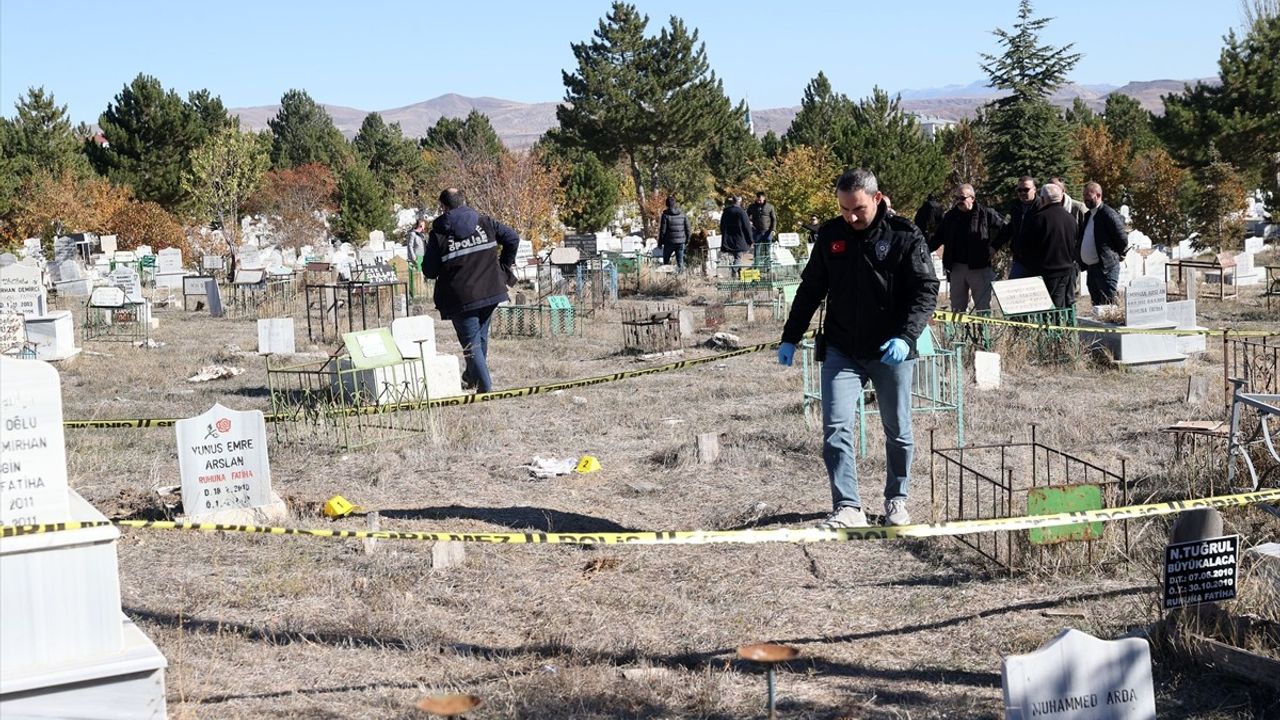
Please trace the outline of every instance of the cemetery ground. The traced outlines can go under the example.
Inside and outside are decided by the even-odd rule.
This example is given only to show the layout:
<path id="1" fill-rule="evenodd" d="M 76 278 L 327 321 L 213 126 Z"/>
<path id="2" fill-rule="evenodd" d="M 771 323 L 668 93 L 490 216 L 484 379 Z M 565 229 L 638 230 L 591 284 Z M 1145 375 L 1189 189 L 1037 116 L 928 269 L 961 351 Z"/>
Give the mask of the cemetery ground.
<path id="1" fill-rule="evenodd" d="M 165 654 L 171 717 L 412 718 L 414 701 L 428 693 L 465 692 L 484 698 L 478 718 L 763 717 L 765 676 L 733 654 L 737 645 L 778 641 L 802 652 L 778 674 L 779 715 L 791 718 L 1001 717 L 1001 655 L 1032 651 L 1069 626 L 1112 639 L 1160 619 L 1160 564 L 1170 522 L 1162 518 L 1133 524 L 1132 563 L 1104 567 L 1003 573 L 951 539 L 835 543 L 632 547 L 468 544 L 461 565 L 433 570 L 431 542 L 381 541 L 368 553 L 362 541 L 126 529 L 118 545 L 123 607 Z M 432 433 L 350 449 L 296 435 L 270 446 L 273 487 L 289 503 L 289 526 L 366 529 L 360 515 L 331 522 L 320 511 L 336 493 L 380 515 L 382 529 L 463 532 L 718 529 L 811 525 L 831 507 L 817 429 L 805 426 L 799 368 L 780 368 L 769 350 L 697 367 L 551 394 L 435 410 Z M 972 444 L 1025 439 L 1033 422 L 1042 442 L 1113 469 L 1125 457 L 1133 503 L 1226 493 L 1222 445 L 1212 444 L 1175 463 L 1172 438 L 1159 429 L 1180 419 L 1223 418 L 1221 339 L 1210 337 L 1208 353 L 1170 371 L 1124 372 L 1090 359 L 1043 367 L 1007 352 L 1001 390 L 966 389 L 966 440 Z M 61 367 L 66 418 L 192 417 L 214 404 L 270 412 L 264 358 L 255 355 L 255 323 L 178 310 L 156 310 L 158 349 L 89 342 L 83 355 Z M 162 519 L 179 511 L 157 488 L 179 484 L 174 430 L 166 429 L 67 430 L 69 483 L 109 517 Z M 491 366 L 499 389 L 579 378 L 646 366 L 622 352 L 617 308 L 586 319 L 580 336 L 491 341 Z M 1274 692 L 1196 665 L 1156 644 L 1152 652 L 1160 717 L 1273 718 L 1280 708 Z M 948 446 L 956 440 L 950 415 L 918 415 L 910 510 L 917 523 L 930 519 L 929 431 Z M 1205 325 L 1276 329 L 1260 298 L 1244 294 L 1236 301 L 1200 300 Z M 1245 546 L 1276 539 L 1280 522 L 1255 508 L 1226 510 L 1227 533 L 1241 533 Z M 878 517 L 882 498 L 883 452 L 877 426 L 859 466 L 865 504 Z M 578 457 L 599 457 L 601 471 L 534 481 L 522 466 L 537 457 Z M 748 325 L 740 308 L 729 308 L 728 327 L 746 345 L 777 340 L 781 325 L 762 312 Z M 1280 622 L 1280 607 L 1253 592 L 1227 606 Z M 185 379 L 212 362 L 243 367 L 240 376 L 193 385 Z M 1210 395 L 1199 407 L 1184 404 L 1187 374 L 1210 377 Z M 694 436 L 721 432 L 719 460 L 700 465 Z M 683 296 L 649 299 L 686 304 L 714 290 L 694 279 Z M 459 352 L 450 326 L 437 321 L 440 352 Z M 309 343 L 299 320 L 299 352 L 328 353 L 334 345 Z M 716 352 L 689 345 L 686 357 Z M 1252 648 L 1280 658 L 1275 646 Z"/>

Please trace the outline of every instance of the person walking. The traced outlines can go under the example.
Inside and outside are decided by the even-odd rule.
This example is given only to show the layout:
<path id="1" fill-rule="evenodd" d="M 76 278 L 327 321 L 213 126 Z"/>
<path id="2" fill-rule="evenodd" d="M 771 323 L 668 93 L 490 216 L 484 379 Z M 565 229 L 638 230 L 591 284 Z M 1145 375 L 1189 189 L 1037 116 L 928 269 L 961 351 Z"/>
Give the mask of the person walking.
<path id="1" fill-rule="evenodd" d="M 720 220 L 720 228 L 722 239 L 721 250 L 732 258 L 732 264 L 736 266 L 741 264 L 743 256 L 751 252 L 752 248 L 752 230 L 747 213 L 741 204 L 742 197 L 734 195 L 726 199 L 725 207 Z"/>
<path id="2" fill-rule="evenodd" d="M 433 301 L 442 318 L 451 321 L 463 350 L 466 368 L 462 377 L 463 385 L 482 393 L 492 391 L 492 381 L 488 365 L 488 341 L 490 322 L 495 306 L 509 300 L 507 289 L 514 274 L 513 268 L 520 240 L 516 230 L 466 206 L 464 194 L 455 187 L 441 191 L 439 198 L 441 213 L 434 221 L 425 246 L 422 269 L 427 278 L 436 280 Z"/>
<path id="3" fill-rule="evenodd" d="M 662 250 L 664 265 L 670 264 L 671 257 L 675 255 L 678 270 L 683 272 L 685 268 L 685 260 L 686 246 L 691 234 L 687 215 L 679 207 L 674 197 L 668 196 L 666 200 L 666 208 L 660 218 L 659 235 L 658 240 Z"/>
<path id="4" fill-rule="evenodd" d="M 938 283 L 924 236 L 910 220 L 891 214 L 872 171 L 857 169 L 842 173 L 835 188 L 841 216 L 823 223 L 782 333 L 777 358 L 782 365 L 792 366 L 796 349 L 819 305 L 825 300 L 825 357 L 820 357 L 823 422 L 823 456 L 832 493 L 833 511 L 818 527 L 832 529 L 863 527 L 868 524 L 859 490 L 855 450 L 858 399 L 868 379 L 875 389 L 886 439 L 885 526 L 910 524 L 907 501 L 914 444 L 911 420 L 911 397 L 916 341 L 926 327 L 937 304 Z"/>

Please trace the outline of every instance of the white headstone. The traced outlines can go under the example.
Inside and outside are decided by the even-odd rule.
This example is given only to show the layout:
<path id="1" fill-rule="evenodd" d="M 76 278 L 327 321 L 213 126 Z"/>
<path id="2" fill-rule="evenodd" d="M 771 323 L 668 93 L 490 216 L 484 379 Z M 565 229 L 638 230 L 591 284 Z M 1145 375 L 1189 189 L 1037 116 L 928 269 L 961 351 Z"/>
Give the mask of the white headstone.
<path id="1" fill-rule="evenodd" d="M 23 314 L 0 311 L 0 353 L 8 353 L 22 350 L 26 344 L 27 338 Z"/>
<path id="2" fill-rule="evenodd" d="M 224 268 L 225 260 L 222 255 L 204 255 L 202 257 L 201 268 L 207 270 L 220 270 Z"/>
<path id="3" fill-rule="evenodd" d="M 70 519 L 60 377 L 54 367 L 42 361 L 0 357 L 0 419 L 3 435 L 0 440 L 3 459 L 0 463 L 0 525 L 25 525 L 63 522 Z"/>
<path id="4" fill-rule="evenodd" d="M 184 511 L 191 516 L 210 514 L 223 510 L 266 506 L 272 501 L 270 470 L 263 413 L 257 410 L 237 411 L 216 404 L 198 417 L 178 421 L 175 425 L 177 440 Z"/>
<path id="5" fill-rule="evenodd" d="M 1163 323 L 1167 323 L 1167 298 L 1164 280 L 1150 277 L 1139 277 L 1130 282 L 1125 291 L 1125 325 L 1130 326 L 1138 326 Z"/>
<path id="6" fill-rule="evenodd" d="M 368 242 L 366 246 L 370 251 L 379 251 L 384 250 L 386 245 L 385 234 L 382 230 L 374 230 L 369 232 L 368 237 Z"/>
<path id="7" fill-rule="evenodd" d="M 1248 253 L 1257 253 L 1263 251 L 1265 246 L 1265 238 L 1261 237 L 1250 237 L 1245 239 L 1244 244 L 1244 251 Z M 56 248 L 55 250 L 55 257 L 57 257 Z"/>
<path id="8" fill-rule="evenodd" d="M 1163 283 L 1165 278 L 1165 267 L 1169 260 L 1169 256 L 1159 250 L 1155 250 L 1146 256 L 1144 263 L 1144 275 L 1150 277 L 1158 279 Z"/>
<path id="9" fill-rule="evenodd" d="M 99 238 L 100 249 L 103 255 L 110 257 L 116 252 L 118 248 L 117 237 L 114 235 L 104 235 Z"/>
<path id="10" fill-rule="evenodd" d="M 125 301 L 129 303 L 140 303 L 144 301 L 140 280 L 137 272 L 129 267 L 118 266 L 108 277 L 108 281 L 111 286 L 120 288 L 125 293 Z"/>
<path id="11" fill-rule="evenodd" d="M 258 355 L 279 354 L 292 354 L 296 353 L 295 340 L 295 330 L 293 318 L 269 318 L 257 320 L 258 335 Z"/>
<path id="12" fill-rule="evenodd" d="M 1153 244 L 1150 238 L 1140 231 L 1136 230 L 1131 230 L 1128 235 L 1128 241 L 1130 246 L 1135 248 L 1144 249 L 1151 248 Z"/>
<path id="13" fill-rule="evenodd" d="M 1041 717 L 1059 720 L 1155 720 L 1156 712 L 1148 641 L 1140 638 L 1105 641 L 1075 629 L 1067 629 L 1036 651 L 1025 655 L 1012 655 L 1004 658 L 1002 677 L 1006 719 L 1011 720 L 1028 720 Z"/>
<path id="14" fill-rule="evenodd" d="M 717 250 L 722 248 L 722 237 L 718 235 L 707 235 L 707 241 L 708 249 L 713 249 Z"/>
<path id="15" fill-rule="evenodd" d="M 975 351 L 974 357 L 975 377 L 977 387 L 981 390 L 999 389 L 1001 381 L 1001 375 L 1000 354 L 992 352 Z"/>
<path id="16" fill-rule="evenodd" d="M 574 247 L 559 247 L 552 249 L 549 258 L 549 263 L 559 265 L 574 265 L 578 263 L 580 259 L 580 252 L 578 248 Z"/>
<path id="17" fill-rule="evenodd" d="M 4 267 L 0 267 L 0 311 L 21 313 L 28 316 L 44 315 L 47 307 L 47 293 L 43 280 L 43 274 L 41 269 L 15 263 Z"/>
<path id="18" fill-rule="evenodd" d="M 89 300 L 89 305 L 93 307 L 106 307 L 115 308 L 122 307 L 125 303 L 125 292 L 118 287 L 110 286 L 95 288 Z"/>
<path id="19" fill-rule="evenodd" d="M 790 248 L 791 247 L 799 247 L 801 242 L 800 233 L 791 232 L 789 233 L 778 233 L 778 244 L 782 247 Z"/>
<path id="20" fill-rule="evenodd" d="M 420 358 L 420 350 L 427 358 L 436 355 L 436 338 L 433 318 L 426 315 L 396 318 L 391 325 L 391 331 L 402 358 Z"/>
<path id="21" fill-rule="evenodd" d="M 0 268 L 7 267 L 14 264 L 19 260 L 12 253 L 0 253 Z"/>
<path id="22" fill-rule="evenodd" d="M 166 248 L 158 252 L 156 256 L 156 270 L 157 274 L 178 274 L 183 272 L 182 259 L 182 251 L 176 248 Z"/>
<path id="23" fill-rule="evenodd" d="M 1037 276 L 1010 280 L 992 282 L 992 287 L 1002 313 L 1006 315 L 1045 311 L 1053 309 L 1053 302 L 1042 277 Z"/>

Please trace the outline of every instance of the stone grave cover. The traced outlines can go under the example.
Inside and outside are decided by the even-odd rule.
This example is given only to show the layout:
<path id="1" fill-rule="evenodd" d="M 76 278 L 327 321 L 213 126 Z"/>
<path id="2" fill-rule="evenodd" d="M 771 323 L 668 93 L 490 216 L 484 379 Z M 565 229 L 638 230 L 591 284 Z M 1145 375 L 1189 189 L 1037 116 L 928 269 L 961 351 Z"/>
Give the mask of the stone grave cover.
<path id="1" fill-rule="evenodd" d="M 178 449 L 184 512 L 193 516 L 209 514 L 224 510 L 267 506 L 272 501 L 271 480 L 264 416 L 259 410 L 237 411 L 216 404 L 200 416 L 177 421 L 175 425 Z"/>
<path id="2" fill-rule="evenodd" d="M 0 525 L 20 525 L 56 523 L 70 520 L 60 376 L 53 366 L 43 361 L 0 357 L 0 418 L 3 435 L 0 439 L 3 460 L 0 464 Z"/>

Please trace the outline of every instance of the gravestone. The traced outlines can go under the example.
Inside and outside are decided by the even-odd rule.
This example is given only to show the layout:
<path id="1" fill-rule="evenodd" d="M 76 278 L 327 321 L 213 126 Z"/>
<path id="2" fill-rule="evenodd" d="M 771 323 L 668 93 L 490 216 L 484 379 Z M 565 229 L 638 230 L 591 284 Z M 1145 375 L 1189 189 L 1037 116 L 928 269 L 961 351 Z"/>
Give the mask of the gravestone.
<path id="1" fill-rule="evenodd" d="M 211 317 L 222 317 L 224 313 L 220 295 L 220 289 L 218 283 L 213 279 L 208 279 L 205 284 L 206 292 L 206 305 Z"/>
<path id="2" fill-rule="evenodd" d="M 799 247 L 801 240 L 799 233 L 792 232 L 788 233 L 778 233 L 778 244 L 784 248 Z"/>
<path id="3" fill-rule="evenodd" d="M 407 358 L 431 357 L 437 354 L 435 327 L 433 318 L 426 315 L 395 318 L 391 325 L 391 332 L 402 357 Z"/>
<path id="4" fill-rule="evenodd" d="M 1165 268 L 1170 258 L 1163 252 L 1159 250 L 1154 250 L 1145 257 L 1143 275 L 1149 277 L 1157 279 L 1163 284 L 1165 280 Z"/>
<path id="5" fill-rule="evenodd" d="M 225 266 L 225 258 L 220 255 L 203 255 L 201 263 L 201 268 L 204 270 L 222 270 Z"/>
<path id="6" fill-rule="evenodd" d="M 258 355 L 283 354 L 292 354 L 296 353 L 295 342 L 295 326 L 293 318 L 269 318 L 257 320 L 258 340 Z"/>
<path id="7" fill-rule="evenodd" d="M 1238 585 L 1237 577 L 1240 542 L 1240 535 L 1230 535 L 1191 540 L 1184 542 L 1172 542 L 1166 546 L 1163 609 L 1167 610 L 1234 599 Z"/>
<path id="8" fill-rule="evenodd" d="M 999 389 L 1001 381 L 1001 374 L 1000 355 L 997 353 L 981 351 L 975 351 L 974 356 L 975 378 L 976 385 L 979 390 Z"/>
<path id="9" fill-rule="evenodd" d="M 1194 406 L 1198 406 L 1204 403 L 1208 399 L 1209 385 L 1209 378 L 1206 376 L 1199 376 L 1193 375 L 1188 377 L 1187 391 L 1184 398 L 1184 402 L 1188 405 Z"/>
<path id="10" fill-rule="evenodd" d="M 54 261 L 60 263 L 75 260 L 77 256 L 75 238 L 68 236 L 59 236 L 54 239 L 53 247 L 54 255 Z"/>
<path id="11" fill-rule="evenodd" d="M 66 297 L 86 297 L 90 294 L 92 287 L 92 281 L 85 277 L 84 270 L 77 259 L 72 259 L 60 263 L 58 271 L 58 280 L 53 284 L 59 296 Z"/>
<path id="12" fill-rule="evenodd" d="M 1054 306 L 1043 278 L 1038 276 L 1012 280 L 996 281 L 991 284 L 1001 311 L 1004 316 L 1052 310 Z"/>
<path id="13" fill-rule="evenodd" d="M 1139 277 L 1130 282 L 1125 291 L 1125 326 L 1137 327 L 1168 324 L 1166 288 L 1162 278 L 1158 280 L 1150 277 Z"/>
<path id="14" fill-rule="evenodd" d="M 1002 666 L 1002 681 L 1006 720 L 1050 717 L 1060 720 L 1155 720 L 1156 714 L 1149 645 L 1145 639 L 1135 638 L 1107 641 L 1074 629 L 1067 629 L 1032 654 L 1005 656 Z"/>
<path id="15" fill-rule="evenodd" d="M 140 303 L 144 302 L 140 280 L 138 274 L 134 269 L 127 267 L 117 267 L 108 277 L 109 285 L 119 288 L 123 291 L 126 303 Z"/>
<path id="16" fill-rule="evenodd" d="M 1263 275 L 1262 271 L 1256 268 L 1254 254 L 1248 251 L 1237 254 L 1235 258 L 1236 267 L 1235 272 L 1235 278 L 1237 286 L 1246 286 L 1255 285 L 1263 282 Z"/>
<path id="17" fill-rule="evenodd" d="M 12 254 L 13 253 L 0 253 L 0 268 L 8 267 L 17 263 L 18 261 L 17 257 Z"/>
<path id="18" fill-rule="evenodd" d="M 211 276 L 207 275 L 198 275 L 194 276 L 184 276 L 182 281 L 183 303 L 183 307 L 184 311 L 188 309 L 189 302 L 191 298 L 196 298 L 195 303 L 195 309 L 199 311 L 205 304 L 205 300 L 207 293 L 206 283 L 215 279 Z"/>
<path id="19" fill-rule="evenodd" d="M 1265 247 L 1265 238 L 1261 237 L 1250 237 L 1245 239 L 1244 244 L 1244 252 L 1249 253 L 1255 253 L 1262 252 Z"/>
<path id="20" fill-rule="evenodd" d="M 1167 318 L 1180 330 L 1206 330 L 1197 323 L 1196 300 L 1192 299 L 1167 302 Z M 1176 343 L 1179 351 L 1185 354 L 1205 352 L 1207 348 L 1207 336 L 1202 334 L 1176 336 Z"/>
<path id="21" fill-rule="evenodd" d="M 54 367 L 44 362 L 0 357 L 0 415 L 2 419 L 3 437 L 0 441 L 5 461 L 0 462 L 0 525 L 26 525 L 64 522 L 70 519 L 60 377 Z"/>
<path id="22" fill-rule="evenodd" d="M 206 412 L 196 417 L 180 420 L 175 423 L 181 480 L 181 489 L 184 511 L 192 521 L 206 521 L 205 516 L 229 515 L 225 512 L 267 508 L 279 499 L 273 496 L 264 417 L 260 410 L 236 411 L 216 404 Z"/>
<path id="23" fill-rule="evenodd" d="M 578 248 L 574 247 L 559 247 L 552 249 L 548 261 L 553 265 L 575 265 L 580 261 L 581 254 Z"/>
<path id="24" fill-rule="evenodd" d="M 104 235 L 99 237 L 99 247 L 101 254 L 111 258 L 118 249 L 117 236 L 113 235 Z"/>
<path id="25" fill-rule="evenodd" d="M 374 230 L 369 232 L 366 248 L 371 251 L 380 251 L 384 250 L 386 246 L 385 233 L 381 230 Z"/>
<path id="26" fill-rule="evenodd" d="M 722 236 L 716 235 L 707 235 L 707 245 L 709 250 L 718 250 L 722 248 Z"/>
<path id="27" fill-rule="evenodd" d="M 97 308 L 120 308 L 125 304 L 126 300 L 124 291 L 117 287 L 111 286 L 103 286 L 95 289 L 89 299 L 89 306 Z"/>
<path id="28" fill-rule="evenodd" d="M 28 317 L 45 315 L 47 307 L 47 293 L 43 281 L 43 274 L 40 269 L 16 263 L 0 268 L 0 311 L 20 313 Z"/>
<path id="29" fill-rule="evenodd" d="M 27 340 L 24 317 L 18 313 L 4 312 L 0 311 L 0 354 L 13 354 L 22 352 L 26 348 Z"/>
<path id="30" fill-rule="evenodd" d="M 174 248 L 167 248 L 159 251 L 156 256 L 156 270 L 157 274 L 174 274 L 183 272 L 182 261 L 182 253 L 180 249 Z"/>

